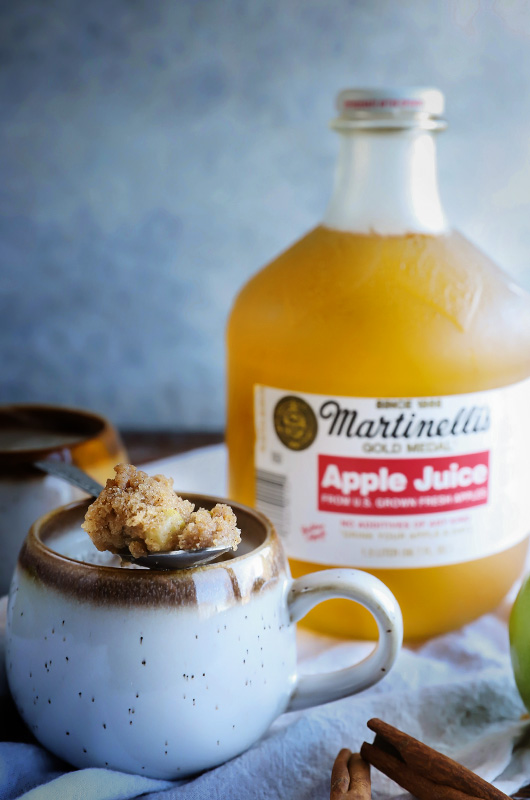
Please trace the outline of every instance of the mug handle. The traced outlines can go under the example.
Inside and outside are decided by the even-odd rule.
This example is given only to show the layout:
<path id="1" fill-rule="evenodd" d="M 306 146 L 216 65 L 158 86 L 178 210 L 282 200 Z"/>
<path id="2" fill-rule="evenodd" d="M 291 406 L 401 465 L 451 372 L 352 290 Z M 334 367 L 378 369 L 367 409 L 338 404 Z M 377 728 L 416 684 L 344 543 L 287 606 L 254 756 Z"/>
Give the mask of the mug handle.
<path id="1" fill-rule="evenodd" d="M 302 618 L 317 604 L 329 599 L 340 598 L 353 600 L 368 609 L 375 618 L 379 631 L 379 639 L 373 653 L 353 666 L 333 672 L 298 677 L 286 711 L 293 711 L 330 702 L 359 692 L 378 682 L 388 673 L 397 658 L 403 639 L 403 625 L 401 611 L 393 594 L 379 579 L 363 571 L 352 569 L 321 570 L 293 580 L 287 599 L 291 621 L 295 623 Z"/>

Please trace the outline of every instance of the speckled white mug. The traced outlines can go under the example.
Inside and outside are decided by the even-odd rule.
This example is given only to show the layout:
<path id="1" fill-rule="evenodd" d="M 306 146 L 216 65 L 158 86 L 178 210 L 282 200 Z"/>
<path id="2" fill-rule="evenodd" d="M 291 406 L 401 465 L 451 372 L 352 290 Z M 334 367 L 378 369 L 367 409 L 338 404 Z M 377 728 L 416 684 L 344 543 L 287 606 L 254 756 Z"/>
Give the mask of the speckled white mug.
<path id="1" fill-rule="evenodd" d="M 322 571 L 293 581 L 277 534 L 269 521 L 257 511 L 233 503 L 244 538 L 236 554 L 227 561 L 185 571 L 156 572 L 86 563 L 82 554 L 87 538 L 80 527 L 88 502 L 84 501 L 53 511 L 36 522 L 24 543 L 11 588 L 8 609 L 6 663 L 9 686 L 21 715 L 38 740 L 56 754 L 77 767 L 99 766 L 166 779 L 180 778 L 219 764 L 249 748 L 282 712 L 328 702 L 361 691 L 381 679 L 391 669 L 402 640 L 402 618 L 395 598 L 380 581 L 364 572 L 346 569 Z M 316 604 L 332 597 L 349 598 L 366 606 L 376 618 L 380 634 L 376 649 L 367 659 L 347 669 L 320 675 L 297 676 L 295 623 Z M 210 507 L 219 499 L 187 495 L 194 504 Z"/>

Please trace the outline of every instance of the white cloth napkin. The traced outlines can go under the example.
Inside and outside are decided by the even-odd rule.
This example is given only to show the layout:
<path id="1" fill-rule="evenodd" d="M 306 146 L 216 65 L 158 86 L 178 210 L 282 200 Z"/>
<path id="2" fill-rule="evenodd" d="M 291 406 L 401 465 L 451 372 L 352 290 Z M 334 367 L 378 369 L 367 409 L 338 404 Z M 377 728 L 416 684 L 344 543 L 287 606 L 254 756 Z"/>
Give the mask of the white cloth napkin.
<path id="1" fill-rule="evenodd" d="M 530 748 L 513 746 L 526 734 L 529 723 L 523 718 L 525 711 L 515 687 L 510 666 L 506 621 L 510 604 L 505 604 L 494 614 L 486 616 L 459 631 L 432 640 L 417 648 L 404 648 L 393 670 L 384 681 L 359 695 L 314 709 L 285 715 L 275 722 L 264 738 L 241 756 L 192 780 L 172 783 L 98 769 L 66 771 L 67 766 L 36 745 L 0 742 L 0 800 L 12 800 L 22 797 L 32 800 L 128 800 L 142 795 L 150 800 L 324 800 L 329 797 L 329 782 L 333 761 L 341 746 L 357 751 L 364 740 L 371 741 L 373 736 L 365 724 L 369 718 L 378 716 L 465 764 L 509 794 L 530 780 Z M 214 446 L 145 467 L 152 474 L 160 472 L 174 477 L 176 490 L 225 495 L 226 454 L 223 446 Z M 298 642 L 301 669 L 310 672 L 338 669 L 366 655 L 369 643 L 343 642 L 299 629 Z M 378 772 L 372 770 L 373 796 L 376 800 L 394 800 L 410 797 Z M 0 649 L 3 643 L 5 603 L 0 606 Z M 0 670 L 0 693 L 5 690 L 5 677 Z"/>

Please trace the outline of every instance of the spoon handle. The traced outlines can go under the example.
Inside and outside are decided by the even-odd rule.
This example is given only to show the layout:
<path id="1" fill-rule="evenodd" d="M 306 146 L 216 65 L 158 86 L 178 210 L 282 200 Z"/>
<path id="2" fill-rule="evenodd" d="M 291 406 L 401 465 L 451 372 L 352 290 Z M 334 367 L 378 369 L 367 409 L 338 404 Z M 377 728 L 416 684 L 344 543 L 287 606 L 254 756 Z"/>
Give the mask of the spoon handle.
<path id="1" fill-rule="evenodd" d="M 89 476 L 89 475 L 74 465 L 63 462 L 62 461 L 40 461 L 34 462 L 34 466 L 49 474 L 59 477 L 76 486 L 86 492 L 93 497 L 97 497 L 104 487 Z"/>

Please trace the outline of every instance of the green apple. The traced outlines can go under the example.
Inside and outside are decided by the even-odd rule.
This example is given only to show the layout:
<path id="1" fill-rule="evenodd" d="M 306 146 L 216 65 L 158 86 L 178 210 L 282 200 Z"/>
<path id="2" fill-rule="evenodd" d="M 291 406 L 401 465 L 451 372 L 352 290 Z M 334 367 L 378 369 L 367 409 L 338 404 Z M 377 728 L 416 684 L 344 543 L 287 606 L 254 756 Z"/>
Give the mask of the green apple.
<path id="1" fill-rule="evenodd" d="M 515 681 L 524 704 L 530 711 L 530 576 L 524 580 L 517 596 L 511 612 L 509 624 L 510 652 Z"/>

